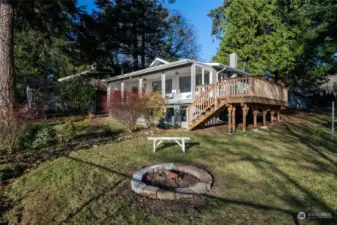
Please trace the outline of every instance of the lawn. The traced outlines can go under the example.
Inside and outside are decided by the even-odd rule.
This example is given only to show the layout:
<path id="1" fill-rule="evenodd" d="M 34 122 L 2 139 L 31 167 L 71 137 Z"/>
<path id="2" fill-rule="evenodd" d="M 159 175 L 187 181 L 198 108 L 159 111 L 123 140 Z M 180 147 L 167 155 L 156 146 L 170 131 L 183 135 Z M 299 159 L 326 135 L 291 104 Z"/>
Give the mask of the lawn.
<path id="1" fill-rule="evenodd" d="M 14 207 L 7 215 L 11 223 L 34 224 L 199 224 L 299 224 L 295 217 L 299 211 L 330 213 L 335 218 L 337 210 L 337 143 L 330 141 L 328 114 L 320 113 L 296 113 L 286 117 L 283 123 L 275 125 L 268 131 L 250 131 L 246 137 L 239 131 L 234 135 L 228 136 L 224 127 L 219 127 L 191 132 L 176 130 L 165 131 L 165 135 L 178 136 L 190 136 L 191 140 L 186 153 L 182 153 L 178 145 L 170 145 L 160 149 L 155 155 L 152 151 L 152 143 L 140 136 L 128 141 L 101 145 L 97 147 L 81 150 L 45 163 L 21 177 L 15 182 L 7 193 L 8 198 L 13 199 Z M 164 162 L 180 162 L 204 168 L 214 176 L 214 182 L 211 193 L 198 197 L 199 201 L 187 202 L 172 202 L 150 201 L 134 194 L 130 189 L 130 178 L 136 170 L 152 164 Z M 316 220 L 304 220 L 301 224 L 331 224 L 337 223 L 334 219 Z"/>

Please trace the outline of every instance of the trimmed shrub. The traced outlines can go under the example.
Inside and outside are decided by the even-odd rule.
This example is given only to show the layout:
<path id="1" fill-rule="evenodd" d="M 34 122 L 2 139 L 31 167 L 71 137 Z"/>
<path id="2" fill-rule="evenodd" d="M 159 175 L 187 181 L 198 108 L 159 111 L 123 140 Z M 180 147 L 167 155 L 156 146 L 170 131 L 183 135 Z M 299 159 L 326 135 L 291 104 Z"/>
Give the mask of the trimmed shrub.
<path id="1" fill-rule="evenodd" d="M 56 131 L 52 128 L 44 124 L 31 124 L 27 125 L 24 131 L 22 136 L 19 139 L 21 148 L 32 149 L 37 149 L 50 146 L 51 145 L 55 143 Z"/>

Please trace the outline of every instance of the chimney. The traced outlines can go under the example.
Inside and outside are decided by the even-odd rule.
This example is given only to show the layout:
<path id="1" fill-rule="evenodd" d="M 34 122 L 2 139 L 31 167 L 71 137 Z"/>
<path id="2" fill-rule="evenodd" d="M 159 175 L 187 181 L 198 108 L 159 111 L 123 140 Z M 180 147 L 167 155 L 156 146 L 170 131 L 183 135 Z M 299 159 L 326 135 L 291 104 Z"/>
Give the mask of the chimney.
<path id="1" fill-rule="evenodd" d="M 230 53 L 230 65 L 228 66 L 235 68 L 237 68 L 237 58 L 238 58 L 236 53 L 232 53 L 231 55 Z"/>

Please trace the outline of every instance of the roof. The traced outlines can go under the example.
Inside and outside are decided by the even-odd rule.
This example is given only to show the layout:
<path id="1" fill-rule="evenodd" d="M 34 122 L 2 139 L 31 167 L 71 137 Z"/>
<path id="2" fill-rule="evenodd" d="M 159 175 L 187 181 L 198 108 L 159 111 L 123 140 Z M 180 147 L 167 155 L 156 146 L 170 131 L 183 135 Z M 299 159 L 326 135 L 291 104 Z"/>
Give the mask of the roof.
<path id="1" fill-rule="evenodd" d="M 167 64 L 171 63 L 161 58 L 157 57 L 158 58 L 154 58 L 156 59 L 151 63 L 149 67 L 157 66 L 158 63 L 158 65 L 163 64 Z"/>
<path id="2" fill-rule="evenodd" d="M 88 75 L 93 75 L 93 74 L 97 75 L 98 74 L 102 74 L 102 72 L 88 70 L 75 74 L 68 76 L 58 79 L 59 82 L 61 82 L 77 78 Z"/>
<path id="3" fill-rule="evenodd" d="M 175 62 L 166 63 L 162 65 L 155 66 L 140 70 L 129 73 L 122 75 L 117 76 L 102 80 L 102 81 L 107 83 L 111 82 L 125 79 L 140 76 L 151 73 L 157 72 L 182 66 L 195 63 L 195 64 L 199 64 L 205 67 L 212 69 L 216 66 L 223 70 L 226 70 L 232 72 L 238 73 L 244 75 L 249 76 L 250 74 L 246 72 L 240 70 L 223 64 L 217 63 L 204 63 L 188 59 L 183 59 L 185 60 L 173 61 Z"/>

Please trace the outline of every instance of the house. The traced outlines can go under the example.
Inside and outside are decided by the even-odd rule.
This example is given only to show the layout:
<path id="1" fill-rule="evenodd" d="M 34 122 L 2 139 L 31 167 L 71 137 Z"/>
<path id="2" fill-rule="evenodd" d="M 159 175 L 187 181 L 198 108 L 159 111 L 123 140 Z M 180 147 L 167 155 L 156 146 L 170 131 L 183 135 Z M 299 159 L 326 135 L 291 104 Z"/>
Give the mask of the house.
<path id="1" fill-rule="evenodd" d="M 230 66 L 218 63 L 203 63 L 198 61 L 187 59 L 171 62 L 158 58 L 153 61 L 148 68 L 121 75 L 103 80 L 108 86 L 108 96 L 115 92 L 120 94 L 122 98 L 126 89 L 136 93 L 161 91 L 162 97 L 167 98 L 166 114 L 165 112 L 164 123 L 172 125 L 180 125 L 191 130 L 204 125 L 227 121 L 229 126 L 230 132 L 235 130 L 235 114 L 236 108 L 242 108 L 246 114 L 249 108 L 256 110 L 263 109 L 262 114 L 267 110 L 272 109 L 273 114 L 280 111 L 281 107 L 285 107 L 288 105 L 287 98 L 287 89 L 282 86 L 277 84 L 273 84 L 259 78 L 251 76 L 250 74 L 237 68 L 237 57 L 234 52 L 230 57 Z M 224 111 L 228 111 L 228 113 L 233 120 L 226 117 Z M 220 117 L 224 117 L 223 121 Z"/>
<path id="2" fill-rule="evenodd" d="M 309 85 L 305 85 L 293 86 L 289 87 L 289 94 L 288 92 L 289 100 L 289 108 L 297 109 L 312 108 L 331 107 L 332 101 L 336 101 L 337 93 L 337 74 L 333 75 L 328 75 L 326 82 L 321 85 L 317 86 Z"/>

